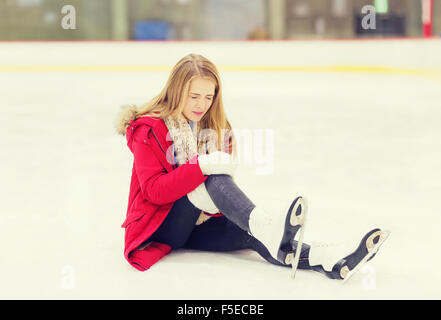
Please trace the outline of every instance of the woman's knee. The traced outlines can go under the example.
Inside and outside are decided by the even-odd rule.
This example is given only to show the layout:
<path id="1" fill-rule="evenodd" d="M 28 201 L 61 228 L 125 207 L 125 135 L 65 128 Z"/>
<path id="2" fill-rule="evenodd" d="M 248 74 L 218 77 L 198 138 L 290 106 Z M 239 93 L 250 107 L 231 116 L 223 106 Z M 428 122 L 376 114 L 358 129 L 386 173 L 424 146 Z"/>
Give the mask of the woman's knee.
<path id="1" fill-rule="evenodd" d="M 209 193 L 210 194 L 223 187 L 227 185 L 234 185 L 234 181 L 230 175 L 222 174 L 220 175 L 209 175 L 205 182 L 205 184 L 206 188 Z"/>

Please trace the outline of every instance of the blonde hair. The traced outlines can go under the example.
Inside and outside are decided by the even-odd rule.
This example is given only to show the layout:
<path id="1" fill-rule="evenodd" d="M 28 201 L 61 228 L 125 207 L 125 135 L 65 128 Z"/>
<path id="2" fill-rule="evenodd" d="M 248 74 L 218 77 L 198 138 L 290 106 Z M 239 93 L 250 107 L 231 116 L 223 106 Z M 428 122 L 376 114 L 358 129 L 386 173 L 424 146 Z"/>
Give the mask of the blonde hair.
<path id="1" fill-rule="evenodd" d="M 201 55 L 195 54 L 189 54 L 184 57 L 173 67 L 166 84 L 160 93 L 151 100 L 140 107 L 132 105 L 127 106 L 123 106 L 121 111 L 116 120 L 115 125 L 118 133 L 124 135 L 130 122 L 140 116 L 151 116 L 160 118 L 175 117 L 181 116 L 188 93 L 191 80 L 198 77 L 212 80 L 215 84 L 215 93 L 213 99 L 212 105 L 203 117 L 198 123 L 198 134 L 201 130 L 210 129 L 215 131 L 217 135 L 217 142 L 218 150 L 224 149 L 222 146 L 224 142 L 226 129 L 228 137 L 228 150 L 222 150 L 231 153 L 232 153 L 234 137 L 232 133 L 232 128 L 226 116 L 223 105 L 221 80 L 217 69 L 213 63 Z"/>

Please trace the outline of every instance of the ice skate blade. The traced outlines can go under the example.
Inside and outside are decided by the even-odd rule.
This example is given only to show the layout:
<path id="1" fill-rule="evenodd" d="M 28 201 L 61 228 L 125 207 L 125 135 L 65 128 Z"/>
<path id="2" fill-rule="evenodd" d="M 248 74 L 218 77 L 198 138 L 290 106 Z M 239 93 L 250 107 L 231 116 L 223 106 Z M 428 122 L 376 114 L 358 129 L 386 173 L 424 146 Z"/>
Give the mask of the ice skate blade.
<path id="1" fill-rule="evenodd" d="M 304 198 L 302 198 L 300 203 L 302 206 L 302 212 L 301 214 L 296 221 L 300 227 L 300 231 L 299 238 L 297 241 L 297 246 L 295 251 L 295 255 L 292 262 L 292 267 L 291 278 L 294 279 L 296 274 L 297 269 L 301 253 L 301 250 L 303 242 L 305 228 L 306 216 L 308 208 L 307 200 Z"/>
<path id="2" fill-rule="evenodd" d="M 377 253 L 381 245 L 386 241 L 389 236 L 391 232 L 386 230 L 384 231 L 380 231 L 376 233 L 369 237 L 366 243 L 369 253 L 351 270 L 346 266 L 342 268 L 340 275 L 343 277 L 342 284 L 344 284 L 363 266 L 373 255 Z M 373 239 L 379 236 L 378 242 L 374 245 Z"/>
<path id="3" fill-rule="evenodd" d="M 306 212 L 306 208 L 307 204 L 306 203 L 306 199 L 303 197 L 299 197 L 292 210 L 293 213 L 290 218 L 290 222 L 291 226 L 295 226 L 299 225 L 302 226 L 304 222 Z M 298 209 L 301 205 L 301 210 L 299 215 L 296 214 Z"/>

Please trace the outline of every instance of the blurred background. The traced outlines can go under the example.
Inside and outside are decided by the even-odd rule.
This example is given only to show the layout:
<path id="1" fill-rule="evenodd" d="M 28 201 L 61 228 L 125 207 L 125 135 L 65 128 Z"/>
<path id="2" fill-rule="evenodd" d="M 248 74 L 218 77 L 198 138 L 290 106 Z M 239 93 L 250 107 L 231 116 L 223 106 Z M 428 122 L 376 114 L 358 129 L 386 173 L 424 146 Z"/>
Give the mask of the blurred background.
<path id="1" fill-rule="evenodd" d="M 287 39 L 312 38 L 411 37 L 441 35 L 441 0 L 0 0 L 0 40 L 203 40 Z M 75 7 L 77 24 L 76 29 L 67 31 L 60 27 L 61 10 L 66 4 Z M 366 30 L 360 27 L 362 16 L 362 8 L 367 5 L 375 6 L 377 28 Z"/>
<path id="2" fill-rule="evenodd" d="M 440 298 L 441 274 L 439 197 L 441 193 L 441 0 L 25 0 L 0 0 L 0 195 L 0 244 L 0 298 L 63 299 L 79 298 L 206 299 L 349 299 Z M 224 108 L 233 127 L 243 133 L 244 146 L 252 146 L 254 162 L 239 169 L 235 180 L 252 200 L 273 212 L 285 212 L 294 195 L 305 195 L 311 203 L 304 241 L 352 241 L 374 226 L 392 230 L 392 235 L 374 262 L 344 286 L 311 272 L 299 272 L 293 285 L 287 269 L 270 265 L 251 252 L 217 254 L 204 252 L 173 252 L 145 273 L 140 273 L 123 260 L 124 229 L 120 227 L 125 218 L 133 158 L 124 137 L 117 135 L 113 124 L 122 104 L 142 105 L 161 91 L 174 64 L 188 53 L 202 54 L 217 66 L 222 79 Z"/>

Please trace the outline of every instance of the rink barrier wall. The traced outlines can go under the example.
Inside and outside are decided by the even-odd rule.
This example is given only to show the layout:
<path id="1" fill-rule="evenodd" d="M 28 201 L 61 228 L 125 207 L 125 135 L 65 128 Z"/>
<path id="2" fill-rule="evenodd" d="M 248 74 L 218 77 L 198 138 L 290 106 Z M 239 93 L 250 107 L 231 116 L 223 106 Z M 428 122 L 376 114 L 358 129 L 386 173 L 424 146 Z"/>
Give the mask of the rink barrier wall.
<path id="1" fill-rule="evenodd" d="M 441 39 L 421 39 L 340 41 L 325 40 L 309 41 L 298 40 L 294 41 L 229 41 L 195 42 L 190 41 L 174 42 L 151 41 L 113 42 L 109 41 L 101 42 L 0 42 L 0 72 L 169 72 L 174 64 L 185 55 L 189 53 L 197 53 L 205 56 L 215 63 L 220 71 L 247 72 L 303 72 L 336 73 L 368 73 L 401 75 L 425 77 L 437 80 L 441 80 Z"/>
<path id="2" fill-rule="evenodd" d="M 421 69 L 415 69 L 395 68 L 380 66 L 346 66 L 343 65 L 339 66 L 318 67 L 314 66 L 218 66 L 219 71 L 224 72 L 230 71 L 235 72 L 298 72 L 321 73 L 359 73 L 382 74 L 423 77 L 436 81 L 441 82 L 441 68 L 429 70 Z M 167 72 L 171 71 L 172 66 L 150 66 L 146 65 L 136 66 L 84 66 L 77 65 L 75 66 L 52 66 L 48 65 L 44 66 L 27 65 L 19 66 L 0 66 L 0 72 Z"/>
<path id="3" fill-rule="evenodd" d="M 7 43 L 15 43 L 20 42 L 24 43 L 35 42 L 45 42 L 49 43 L 60 42 L 71 43 L 94 42 L 106 42 L 110 43 L 117 42 L 129 43 L 138 42 L 156 42 L 165 43 L 163 42 L 172 43 L 187 42 L 196 43 L 201 42 L 205 43 L 216 42 L 265 42 L 269 43 L 274 42 L 285 42 L 308 41 L 385 41 L 418 40 L 439 39 L 441 36 L 437 35 L 433 35 L 428 37 L 419 36 L 406 37 L 408 36 L 386 37 L 380 37 L 374 38 L 374 37 L 344 38 L 318 38 L 308 37 L 288 39 L 227 39 L 185 40 L 136 40 L 132 39 L 124 40 L 109 40 L 105 39 L 101 40 L 100 39 L 94 40 L 27 40 L 0 40 L 0 43 L 4 42 Z"/>

